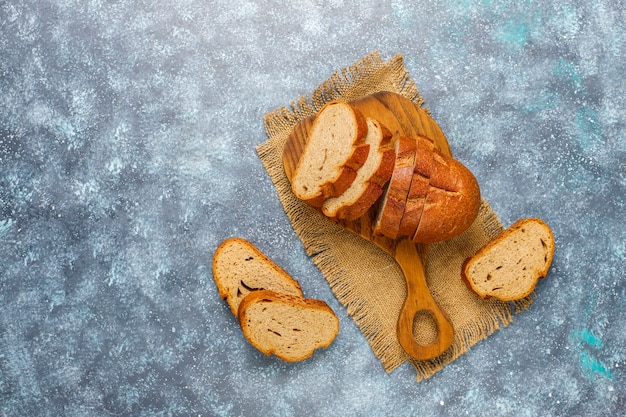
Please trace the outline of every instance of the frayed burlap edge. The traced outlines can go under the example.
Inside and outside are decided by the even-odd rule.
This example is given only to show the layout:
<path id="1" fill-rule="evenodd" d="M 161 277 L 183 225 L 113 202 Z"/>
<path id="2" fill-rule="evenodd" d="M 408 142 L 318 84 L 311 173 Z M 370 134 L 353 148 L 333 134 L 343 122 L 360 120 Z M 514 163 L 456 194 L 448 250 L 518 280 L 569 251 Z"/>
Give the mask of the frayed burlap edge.
<path id="1" fill-rule="evenodd" d="M 420 361 L 410 358 L 401 348 L 394 332 L 389 331 L 389 322 L 393 317 L 372 314 L 367 301 L 361 294 L 369 289 L 356 287 L 353 278 L 359 266 L 359 259 L 378 259 L 388 266 L 387 274 L 402 277 L 402 271 L 392 258 L 373 244 L 338 226 L 294 196 L 283 168 L 282 153 L 285 143 L 294 126 L 302 120 L 314 115 L 328 101 L 335 99 L 351 101 L 379 91 L 391 91 L 404 96 L 425 109 L 423 99 L 404 66 L 402 54 L 397 54 L 386 63 L 376 50 L 353 65 L 334 74 L 310 95 L 306 95 L 291 103 L 290 107 L 283 107 L 264 116 L 265 129 L 269 139 L 257 147 L 257 152 L 275 187 L 282 205 L 294 229 L 312 260 L 326 278 L 333 292 L 363 333 L 374 353 L 389 373 L 408 360 L 415 368 L 418 381 L 431 377 L 449 363 L 468 351 L 470 347 L 512 322 L 512 315 L 527 308 L 533 300 L 530 296 L 514 303 L 491 301 L 485 304 L 485 311 L 458 330 L 452 345 L 446 352 L 433 360 Z M 472 228 L 483 234 L 485 243 L 502 231 L 502 224 L 487 202 L 483 199 L 479 216 Z M 437 253 L 447 247 L 447 242 L 431 246 L 427 268 L 427 274 L 431 273 L 431 258 L 437 258 Z M 351 256 L 357 261 L 346 261 Z"/>

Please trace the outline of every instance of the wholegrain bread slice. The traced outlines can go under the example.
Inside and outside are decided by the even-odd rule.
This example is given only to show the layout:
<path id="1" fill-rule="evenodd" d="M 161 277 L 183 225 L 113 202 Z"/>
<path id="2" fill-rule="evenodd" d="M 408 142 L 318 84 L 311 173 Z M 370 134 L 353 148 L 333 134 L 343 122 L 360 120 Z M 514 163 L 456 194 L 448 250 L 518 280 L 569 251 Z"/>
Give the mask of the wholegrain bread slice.
<path id="1" fill-rule="evenodd" d="M 237 316 L 240 303 L 249 292 L 265 289 L 300 297 L 304 296 L 299 283 L 285 271 L 276 264 L 250 242 L 242 238 L 233 237 L 223 241 L 215 251 L 212 264 L 213 275 L 221 298 L 227 301 L 233 314 Z"/>
<path id="2" fill-rule="evenodd" d="M 365 142 L 370 148 L 367 160 L 362 167 L 358 169 L 356 177 L 348 189 L 338 197 L 332 197 L 324 201 L 322 208 L 323 213 L 327 216 L 339 219 L 353 220 L 361 216 L 373 205 L 383 192 L 383 187 L 390 178 L 394 168 L 395 154 L 391 132 L 379 122 L 370 118 L 366 118 L 368 127 Z"/>
<path id="3" fill-rule="evenodd" d="M 303 360 L 311 357 L 316 349 L 329 347 L 339 332 L 339 320 L 331 308 L 322 300 L 308 299 L 265 290 L 253 292 L 247 295 L 240 304 L 238 314 L 239 323 L 246 338 L 254 347 L 267 355 L 273 354 L 283 360 L 291 362 Z"/>
<path id="4" fill-rule="evenodd" d="M 359 110 L 353 107 L 348 103 L 340 101 L 330 101 L 322 107 L 314 120 L 306 143 L 293 175 L 292 182 L 292 189 L 295 195 L 300 199 L 315 207 L 320 207 L 327 198 L 339 196 L 350 186 L 355 179 L 357 170 L 364 164 L 369 153 L 369 145 L 364 142 L 367 132 L 367 123 L 365 118 Z"/>
<path id="5" fill-rule="evenodd" d="M 481 249 L 473 256 L 466 260 L 462 269 L 462 277 L 470 289 L 483 298 L 495 297 L 504 301 L 516 300 L 528 296 L 534 289 L 539 278 L 545 277 L 552 261 L 555 246 L 553 233 L 548 225 L 539 218 L 525 218 L 516 222 Z"/>

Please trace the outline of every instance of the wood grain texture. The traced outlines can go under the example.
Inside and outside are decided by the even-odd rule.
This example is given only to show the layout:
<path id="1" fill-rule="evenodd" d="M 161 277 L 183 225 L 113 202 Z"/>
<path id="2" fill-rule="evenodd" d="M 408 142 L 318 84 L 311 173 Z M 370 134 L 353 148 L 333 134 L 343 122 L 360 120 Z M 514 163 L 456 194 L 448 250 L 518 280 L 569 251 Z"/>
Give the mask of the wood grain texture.
<path id="1" fill-rule="evenodd" d="M 407 297 L 400 313 L 398 324 L 398 338 L 401 345 L 411 357 L 421 360 L 427 360 L 438 356 L 449 347 L 454 336 L 454 331 L 447 316 L 432 297 L 427 286 L 424 266 L 427 245 L 413 243 L 408 239 L 395 240 L 372 234 L 377 208 L 375 204 L 364 216 L 352 221 L 335 221 L 349 230 L 374 243 L 394 257 L 401 267 L 407 283 Z M 408 99 L 392 92 L 379 92 L 350 103 L 367 116 L 379 121 L 393 133 L 413 138 L 421 135 L 433 140 L 436 148 L 444 154 L 451 156 L 451 151 L 445 136 L 439 126 L 426 111 Z M 303 149 L 314 118 L 307 118 L 296 125 L 287 140 L 283 152 L 283 163 L 286 175 L 290 181 Z M 415 315 L 421 312 L 430 313 L 438 328 L 436 340 L 426 345 L 418 344 L 413 335 L 413 324 Z"/>

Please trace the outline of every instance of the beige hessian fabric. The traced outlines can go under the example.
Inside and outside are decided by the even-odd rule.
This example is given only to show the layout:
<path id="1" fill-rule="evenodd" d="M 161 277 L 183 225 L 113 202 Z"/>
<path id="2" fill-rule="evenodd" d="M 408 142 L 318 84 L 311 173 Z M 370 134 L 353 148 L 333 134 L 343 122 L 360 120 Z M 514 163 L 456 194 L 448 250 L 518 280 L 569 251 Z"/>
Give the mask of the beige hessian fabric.
<path id="1" fill-rule="evenodd" d="M 284 144 L 294 126 L 303 119 L 313 115 L 329 100 L 338 99 L 349 101 L 380 91 L 391 91 L 402 95 L 422 106 L 422 98 L 406 70 L 400 53 L 385 63 L 376 51 L 350 67 L 334 74 L 310 96 L 304 96 L 297 101 L 266 115 L 264 119 L 268 140 L 257 147 L 257 152 L 274 184 L 281 202 L 296 233 L 314 262 L 326 278 L 333 292 L 359 327 L 388 373 L 408 360 L 415 368 L 418 381 L 428 378 L 464 353 L 479 341 L 511 322 L 513 314 L 525 309 L 531 304 L 531 296 L 515 303 L 505 303 L 493 300 L 482 300 L 469 291 L 460 278 L 461 263 L 503 229 L 501 223 L 487 202 L 483 200 L 478 219 L 465 233 L 451 240 L 431 245 L 427 256 L 426 269 L 428 284 L 434 298 L 450 317 L 455 331 L 455 338 L 451 347 L 436 359 L 427 361 L 414 360 L 403 351 L 396 337 L 396 324 L 406 293 L 405 281 L 400 268 L 394 259 L 373 244 L 338 226 L 294 196 L 284 172 L 281 158 Z M 426 315 L 415 320 L 414 332 L 418 341 L 427 342 L 434 337 L 434 326 Z"/>

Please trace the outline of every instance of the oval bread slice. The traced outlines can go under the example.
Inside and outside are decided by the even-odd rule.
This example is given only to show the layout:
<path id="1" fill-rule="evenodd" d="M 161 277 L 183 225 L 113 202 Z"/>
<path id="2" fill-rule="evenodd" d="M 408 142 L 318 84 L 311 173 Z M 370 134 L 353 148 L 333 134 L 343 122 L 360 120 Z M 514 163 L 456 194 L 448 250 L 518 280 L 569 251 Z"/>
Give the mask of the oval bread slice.
<path id="1" fill-rule="evenodd" d="M 360 111 L 345 102 L 339 101 L 330 101 L 324 105 L 315 118 L 310 131 L 309 136 L 299 160 L 292 179 L 292 189 L 295 195 L 300 199 L 315 207 L 320 207 L 327 198 L 341 195 L 352 183 L 356 177 L 356 172 L 366 161 L 369 151 L 369 145 L 365 143 L 367 128 L 366 120 Z"/>
<path id="2" fill-rule="evenodd" d="M 536 285 L 538 279 L 546 276 L 552 261 L 555 245 L 552 231 L 545 222 L 537 218 L 519 219 L 512 225 L 481 249 L 473 256 L 466 260 L 462 269 L 462 277 L 470 289 L 483 298 L 495 297 L 504 301 L 510 301 L 524 298 L 532 292 Z"/>
<path id="3" fill-rule="evenodd" d="M 301 297 L 303 293 L 299 283 L 251 243 L 243 238 L 234 237 L 224 240 L 215 251 L 212 265 L 213 275 L 221 298 L 227 301 L 233 314 L 237 317 L 239 305 L 242 299 L 252 291 L 266 289 Z"/>
<path id="4" fill-rule="evenodd" d="M 293 362 L 306 359 L 313 355 L 315 349 L 328 347 L 334 340 L 339 331 L 339 320 L 331 308 L 322 300 L 308 299 L 264 290 L 252 292 L 244 298 L 239 307 L 238 317 L 243 333 L 248 341 L 256 348 L 267 355 L 273 354 L 282 360 Z"/>

